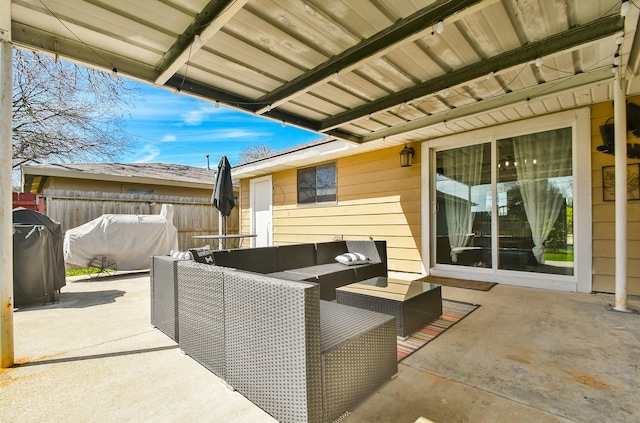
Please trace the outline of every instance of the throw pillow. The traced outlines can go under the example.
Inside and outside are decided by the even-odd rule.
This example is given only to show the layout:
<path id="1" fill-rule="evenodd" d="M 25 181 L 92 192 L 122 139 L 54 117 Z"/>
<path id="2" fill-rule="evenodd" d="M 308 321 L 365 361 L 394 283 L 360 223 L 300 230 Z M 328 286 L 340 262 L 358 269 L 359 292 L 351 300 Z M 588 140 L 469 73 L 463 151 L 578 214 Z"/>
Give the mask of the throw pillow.
<path id="1" fill-rule="evenodd" d="M 209 250 L 201 249 L 194 249 L 189 250 L 193 257 L 196 262 L 207 264 L 215 264 L 213 255 L 213 251 Z"/>
<path id="2" fill-rule="evenodd" d="M 192 255 L 188 251 L 184 252 L 173 250 L 172 249 L 169 255 L 173 258 L 175 258 L 181 260 L 188 260 L 192 259 Z"/>
<path id="3" fill-rule="evenodd" d="M 201 247 L 193 247 L 188 250 L 193 253 L 194 250 L 199 252 L 202 253 L 206 253 L 211 252 L 211 248 L 209 244 L 208 244 Z"/>
<path id="4" fill-rule="evenodd" d="M 343 264 L 348 265 L 354 265 L 368 263 L 370 259 L 362 254 L 360 253 L 345 253 L 335 257 L 335 260 Z"/>
<path id="5" fill-rule="evenodd" d="M 381 259 L 378 250 L 374 241 L 368 240 L 346 240 L 347 249 L 348 253 L 359 253 L 363 254 L 369 258 L 370 262 L 375 263 L 381 263 Z"/>

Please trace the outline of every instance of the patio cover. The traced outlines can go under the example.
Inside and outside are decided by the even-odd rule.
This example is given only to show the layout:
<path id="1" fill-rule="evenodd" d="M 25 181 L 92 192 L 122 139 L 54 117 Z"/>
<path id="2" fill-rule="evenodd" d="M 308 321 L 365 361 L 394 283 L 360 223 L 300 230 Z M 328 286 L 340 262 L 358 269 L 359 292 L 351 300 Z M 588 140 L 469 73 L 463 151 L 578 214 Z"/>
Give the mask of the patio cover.
<path id="1" fill-rule="evenodd" d="M 123 0 L 103 1 L 0 0 L 11 3 L 12 45 L 101 68 L 115 76 L 127 76 L 178 92 L 191 95 L 290 125 L 294 125 L 367 148 L 386 148 L 545 113 L 550 113 L 614 99 L 610 89 L 614 66 L 630 80 L 628 95 L 640 90 L 635 80 L 640 62 L 635 34 L 639 15 L 636 4 L 617 0 L 465 0 L 377 1 L 355 0 L 325 1 L 295 0 Z"/>
<path id="2" fill-rule="evenodd" d="M 88 267 L 90 262 L 96 257 L 105 256 L 115 260 L 118 270 L 135 270 L 148 269 L 150 265 L 150 257 L 154 255 L 164 255 L 178 249 L 177 229 L 173 224 L 173 210 L 172 205 L 164 204 L 160 215 L 130 215 L 106 214 L 85 224 L 67 231 L 64 238 L 64 259 L 67 267 Z"/>

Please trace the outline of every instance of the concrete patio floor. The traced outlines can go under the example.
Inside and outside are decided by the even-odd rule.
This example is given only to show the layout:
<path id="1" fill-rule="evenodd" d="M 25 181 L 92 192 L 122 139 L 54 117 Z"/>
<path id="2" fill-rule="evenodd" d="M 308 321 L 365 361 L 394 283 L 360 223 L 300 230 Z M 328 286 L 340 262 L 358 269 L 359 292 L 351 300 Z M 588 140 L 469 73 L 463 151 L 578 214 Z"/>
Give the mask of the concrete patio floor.
<path id="1" fill-rule="evenodd" d="M 399 374 L 349 414 L 343 422 L 414 422 L 422 417 L 437 423 L 464 422 L 640 422 L 640 315 L 606 311 L 606 306 L 614 301 L 611 295 L 576 294 L 498 285 L 488 292 L 443 287 L 443 298 L 481 304 L 477 310 L 399 365 Z M 164 422 L 185 421 L 208 422 L 272 422 L 276 421 L 237 392 L 227 389 L 217 378 L 189 357 L 179 353 L 177 345 L 149 324 L 149 274 L 141 273 L 96 279 L 70 279 L 62 291 L 60 303 L 22 308 L 14 313 L 16 368 L 0 370 L 0 420 L 18 422 Z M 630 297 L 629 306 L 640 310 L 640 298 Z"/>

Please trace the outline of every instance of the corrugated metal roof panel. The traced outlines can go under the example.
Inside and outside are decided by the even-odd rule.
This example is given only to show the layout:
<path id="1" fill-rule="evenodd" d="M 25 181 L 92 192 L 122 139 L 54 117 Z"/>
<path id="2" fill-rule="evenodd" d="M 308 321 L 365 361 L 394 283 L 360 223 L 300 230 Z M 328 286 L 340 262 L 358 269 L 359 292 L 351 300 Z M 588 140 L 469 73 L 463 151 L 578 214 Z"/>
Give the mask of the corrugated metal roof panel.
<path id="1" fill-rule="evenodd" d="M 255 46 L 259 46 L 262 50 L 279 58 L 285 62 L 289 62 L 300 69 L 308 70 L 327 59 L 325 55 L 298 39 L 294 36 L 272 24 L 267 20 L 262 19 L 248 11 L 243 10 L 236 14 L 237 18 L 230 21 L 225 27 L 225 31 L 229 37 L 243 38 Z"/>
<path id="2" fill-rule="evenodd" d="M 293 0 L 170 0 L 52 1 L 24 0 L 12 2 L 14 44 L 49 52 L 148 81 L 191 92 L 200 97 L 229 104 L 234 108 L 352 139 L 370 142 L 384 136 L 388 143 L 452 132 L 439 126 L 451 115 L 454 121 L 468 117 L 469 122 L 456 124 L 459 130 L 503 121 L 493 111 L 475 107 L 490 100 L 494 108 L 511 107 L 508 118 L 579 106 L 612 98 L 609 89 L 588 90 L 615 76 L 601 71 L 611 68 L 616 50 L 621 54 L 623 66 L 633 58 L 633 75 L 640 69 L 640 47 L 633 45 L 639 13 L 635 6 L 624 22 L 618 15 L 621 3 L 610 0 L 438 0 L 375 0 L 339 0 L 317 1 Z M 574 78 L 587 86 L 573 97 L 562 93 Z M 549 100 L 523 108 L 524 95 L 537 98 L 551 94 L 561 99 Z M 203 47 L 194 43 L 196 34 L 205 38 Z M 619 48 L 615 39 L 624 32 L 625 41 Z M 437 31 L 438 21 L 443 20 L 444 32 Z M 542 58 L 541 68 L 533 64 L 536 57 Z M 493 70 L 494 78 L 485 78 Z M 416 134 L 403 134 L 408 129 Z"/>

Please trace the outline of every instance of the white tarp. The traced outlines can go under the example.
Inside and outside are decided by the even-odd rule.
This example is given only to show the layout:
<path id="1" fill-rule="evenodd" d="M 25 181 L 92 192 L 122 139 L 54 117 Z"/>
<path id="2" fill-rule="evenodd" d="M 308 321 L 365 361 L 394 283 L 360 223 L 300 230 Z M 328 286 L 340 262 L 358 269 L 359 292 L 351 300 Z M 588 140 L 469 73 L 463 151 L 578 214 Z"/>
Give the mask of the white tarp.
<path id="1" fill-rule="evenodd" d="M 150 256 L 157 255 L 167 255 L 173 250 L 178 250 L 178 243 L 177 230 L 173 223 L 173 206 L 169 204 L 163 204 L 160 215 L 136 215 L 106 214 L 85 224 L 69 230 L 65 234 L 63 250 L 66 267 L 88 267 L 90 262 L 96 257 L 105 256 L 115 260 L 118 270 L 135 270 L 148 269 L 150 265 Z"/>

